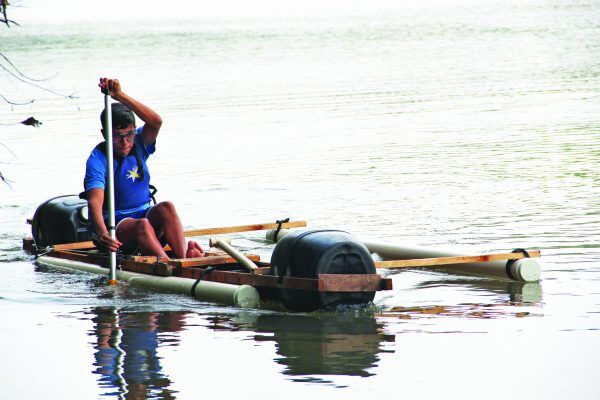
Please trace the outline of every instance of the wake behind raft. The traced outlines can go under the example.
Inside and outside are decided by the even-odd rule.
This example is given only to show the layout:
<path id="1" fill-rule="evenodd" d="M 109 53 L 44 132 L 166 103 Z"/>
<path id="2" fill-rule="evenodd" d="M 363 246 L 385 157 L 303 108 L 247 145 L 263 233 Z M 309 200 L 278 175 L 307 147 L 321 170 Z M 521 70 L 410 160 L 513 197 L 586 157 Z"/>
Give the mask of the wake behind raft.
<path id="1" fill-rule="evenodd" d="M 257 307 L 264 300 L 278 300 L 291 311 L 309 311 L 346 305 L 365 305 L 372 302 L 377 291 L 392 289 L 392 280 L 377 274 L 377 268 L 406 268 L 433 265 L 437 269 L 444 265 L 451 271 L 525 281 L 539 280 L 540 266 L 535 258 L 540 252 L 533 250 L 511 253 L 458 257 L 423 248 L 394 246 L 361 241 L 347 232 L 336 230 L 289 230 L 306 227 L 306 222 L 285 220 L 272 223 L 200 229 L 184 232 L 187 237 L 208 236 L 259 230 L 270 230 L 266 237 L 277 243 L 272 253 L 270 262 L 261 261 L 259 255 L 240 252 L 231 246 L 226 239 L 210 239 L 211 247 L 205 257 L 185 259 L 159 259 L 153 256 L 119 255 L 117 278 L 136 285 L 189 295 L 203 301 L 214 302 L 242 307 Z M 37 264 L 107 275 L 109 259 L 107 254 L 96 249 L 87 230 L 87 203 L 74 195 L 54 197 L 41 204 L 30 221 L 32 228 L 32 238 L 25 238 L 23 244 L 26 251 L 36 254 Z M 375 252 L 388 261 L 375 263 L 372 256 Z"/>

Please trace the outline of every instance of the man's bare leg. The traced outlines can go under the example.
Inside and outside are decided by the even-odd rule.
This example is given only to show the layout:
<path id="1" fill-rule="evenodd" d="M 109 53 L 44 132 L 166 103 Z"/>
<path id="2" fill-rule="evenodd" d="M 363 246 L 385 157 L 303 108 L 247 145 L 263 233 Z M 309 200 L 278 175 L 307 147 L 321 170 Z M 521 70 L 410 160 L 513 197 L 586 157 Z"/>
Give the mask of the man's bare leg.
<path id="1" fill-rule="evenodd" d="M 123 243 L 123 245 L 128 246 L 132 244 L 136 244 L 142 254 L 168 258 L 161 244 L 157 238 L 155 230 L 149 220 L 145 218 L 140 219 L 126 218 L 120 222 L 116 233 L 117 239 Z"/>
<path id="2" fill-rule="evenodd" d="M 199 244 L 193 241 L 189 242 L 188 247 L 186 252 L 184 232 L 182 225 L 173 203 L 166 201 L 153 206 L 149 211 L 147 216 L 158 235 L 164 235 L 164 239 L 171 248 L 175 258 L 181 258 L 202 257 L 204 254 Z"/>
<path id="3" fill-rule="evenodd" d="M 161 202 L 152 207 L 148 212 L 146 216 L 159 236 L 163 236 L 165 242 L 170 246 L 175 258 L 179 259 L 185 257 L 185 240 L 182 225 L 174 206 L 172 202 Z"/>

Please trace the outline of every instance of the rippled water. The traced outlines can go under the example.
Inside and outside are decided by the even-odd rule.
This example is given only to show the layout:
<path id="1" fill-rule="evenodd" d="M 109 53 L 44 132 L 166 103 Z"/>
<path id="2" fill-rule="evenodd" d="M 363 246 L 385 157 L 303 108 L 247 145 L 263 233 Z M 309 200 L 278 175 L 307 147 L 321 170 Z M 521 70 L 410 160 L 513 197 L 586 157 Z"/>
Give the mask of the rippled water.
<path id="1" fill-rule="evenodd" d="M 600 391 L 595 381 L 600 372 L 600 196 L 598 167 L 600 160 L 600 4 L 596 1 L 535 1 L 481 2 L 450 0 L 423 4 L 374 2 L 371 8 L 340 5 L 342 12 L 314 13 L 212 18 L 189 14 L 174 21 L 37 24 L 1 31 L 1 51 L 31 77 L 54 77 L 43 85 L 78 98 L 65 99 L 0 76 L 0 94 L 14 101 L 37 100 L 29 106 L 0 106 L 0 141 L 17 156 L 0 147 L 0 172 L 13 183 L 0 186 L 0 339 L 0 380 L 5 398 L 191 398 L 211 392 L 257 397 L 279 392 L 296 399 L 305 396 L 359 398 L 372 394 L 477 398 L 598 398 Z M 257 310 L 240 310 L 122 285 L 115 289 L 100 286 L 95 277 L 39 268 L 19 248 L 37 204 L 53 196 L 81 191 L 85 158 L 100 139 L 98 115 L 103 102 L 95 83 L 103 75 L 120 77 L 126 90 L 156 109 L 165 120 L 150 167 L 160 200 L 174 200 L 187 228 L 266 222 L 285 217 L 308 220 L 311 227 L 333 227 L 391 242 L 466 248 L 468 252 L 540 248 L 544 258 L 542 282 L 525 284 L 455 276 L 423 270 L 392 273 L 394 291 L 379 293 L 372 309 L 292 315 L 271 304 Z M 234 246 L 255 250 L 267 257 L 271 248 L 259 233 L 234 236 Z M 12 124 L 33 115 L 44 124 L 38 129 Z"/>

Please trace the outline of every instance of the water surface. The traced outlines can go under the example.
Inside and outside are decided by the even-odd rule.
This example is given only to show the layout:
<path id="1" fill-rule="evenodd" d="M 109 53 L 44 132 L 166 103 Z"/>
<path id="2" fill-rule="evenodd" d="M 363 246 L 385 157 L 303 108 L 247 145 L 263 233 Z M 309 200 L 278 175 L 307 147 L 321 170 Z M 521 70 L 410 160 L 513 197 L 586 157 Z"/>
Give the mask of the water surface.
<path id="1" fill-rule="evenodd" d="M 43 85 L 78 98 L 68 100 L 0 76 L 0 93 L 16 101 L 37 99 L 31 106 L 0 106 L 0 139 L 16 156 L 0 147 L 0 172 L 14 182 L 0 186 L 0 235 L 1 381 L 5 398 L 190 398 L 209 391 L 257 398 L 274 392 L 293 397 L 363 398 L 368 395 L 467 398 L 598 398 L 600 306 L 600 124 L 599 3 L 595 1 L 533 1 L 479 2 L 456 0 L 422 4 L 374 2 L 370 8 L 351 3 L 338 13 L 324 5 L 298 13 L 214 15 L 186 12 L 163 20 L 39 23 L 1 31 L 1 51 L 31 77 L 54 77 Z M 174 200 L 187 228 L 267 222 L 286 217 L 308 220 L 311 227 L 344 229 L 362 238 L 481 251 L 503 251 L 521 247 L 542 249 L 544 266 L 541 282 L 528 284 L 445 274 L 423 270 L 391 273 L 395 290 L 378 294 L 370 309 L 294 314 L 270 303 L 257 310 L 242 310 L 122 285 L 115 289 L 98 285 L 96 277 L 38 267 L 20 248 L 20 239 L 29 233 L 25 221 L 42 201 L 57 195 L 81 192 L 85 159 L 100 137 L 98 116 L 103 100 L 96 88 L 97 78 L 105 75 L 119 77 L 128 92 L 155 108 L 165 120 L 150 167 L 160 200 Z M 234 245 L 267 256 L 272 248 L 259 233 L 232 236 Z M 44 123 L 39 129 L 13 124 L 32 115 Z"/>

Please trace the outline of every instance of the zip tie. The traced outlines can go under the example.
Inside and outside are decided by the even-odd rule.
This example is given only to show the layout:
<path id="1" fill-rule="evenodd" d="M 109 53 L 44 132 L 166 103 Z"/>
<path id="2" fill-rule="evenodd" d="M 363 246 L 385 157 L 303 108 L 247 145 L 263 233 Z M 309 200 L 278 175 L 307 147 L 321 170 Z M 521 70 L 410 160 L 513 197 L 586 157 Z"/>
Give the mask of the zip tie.
<path id="1" fill-rule="evenodd" d="M 274 240 L 273 238 L 274 243 L 278 243 L 277 242 L 278 235 L 282 227 L 283 222 L 284 223 L 288 223 L 290 219 L 288 218 L 282 220 L 278 220 L 276 221 L 277 225 L 278 225 L 274 234 Z"/>
<path id="2" fill-rule="evenodd" d="M 199 277 L 192 286 L 191 289 L 191 296 L 194 297 L 195 297 L 195 291 L 197 286 L 204 277 L 210 272 L 214 270 L 214 267 L 210 266 L 208 267 L 202 271 Z"/>
<path id="3" fill-rule="evenodd" d="M 512 259 L 507 261 L 505 269 L 507 276 L 513 280 L 519 280 L 513 275 L 511 267 L 512 265 L 516 260 Z M 512 253 L 522 253 L 525 257 L 526 258 L 530 258 L 530 256 L 526 249 L 522 248 L 518 248 L 514 250 L 513 249 Z"/>

